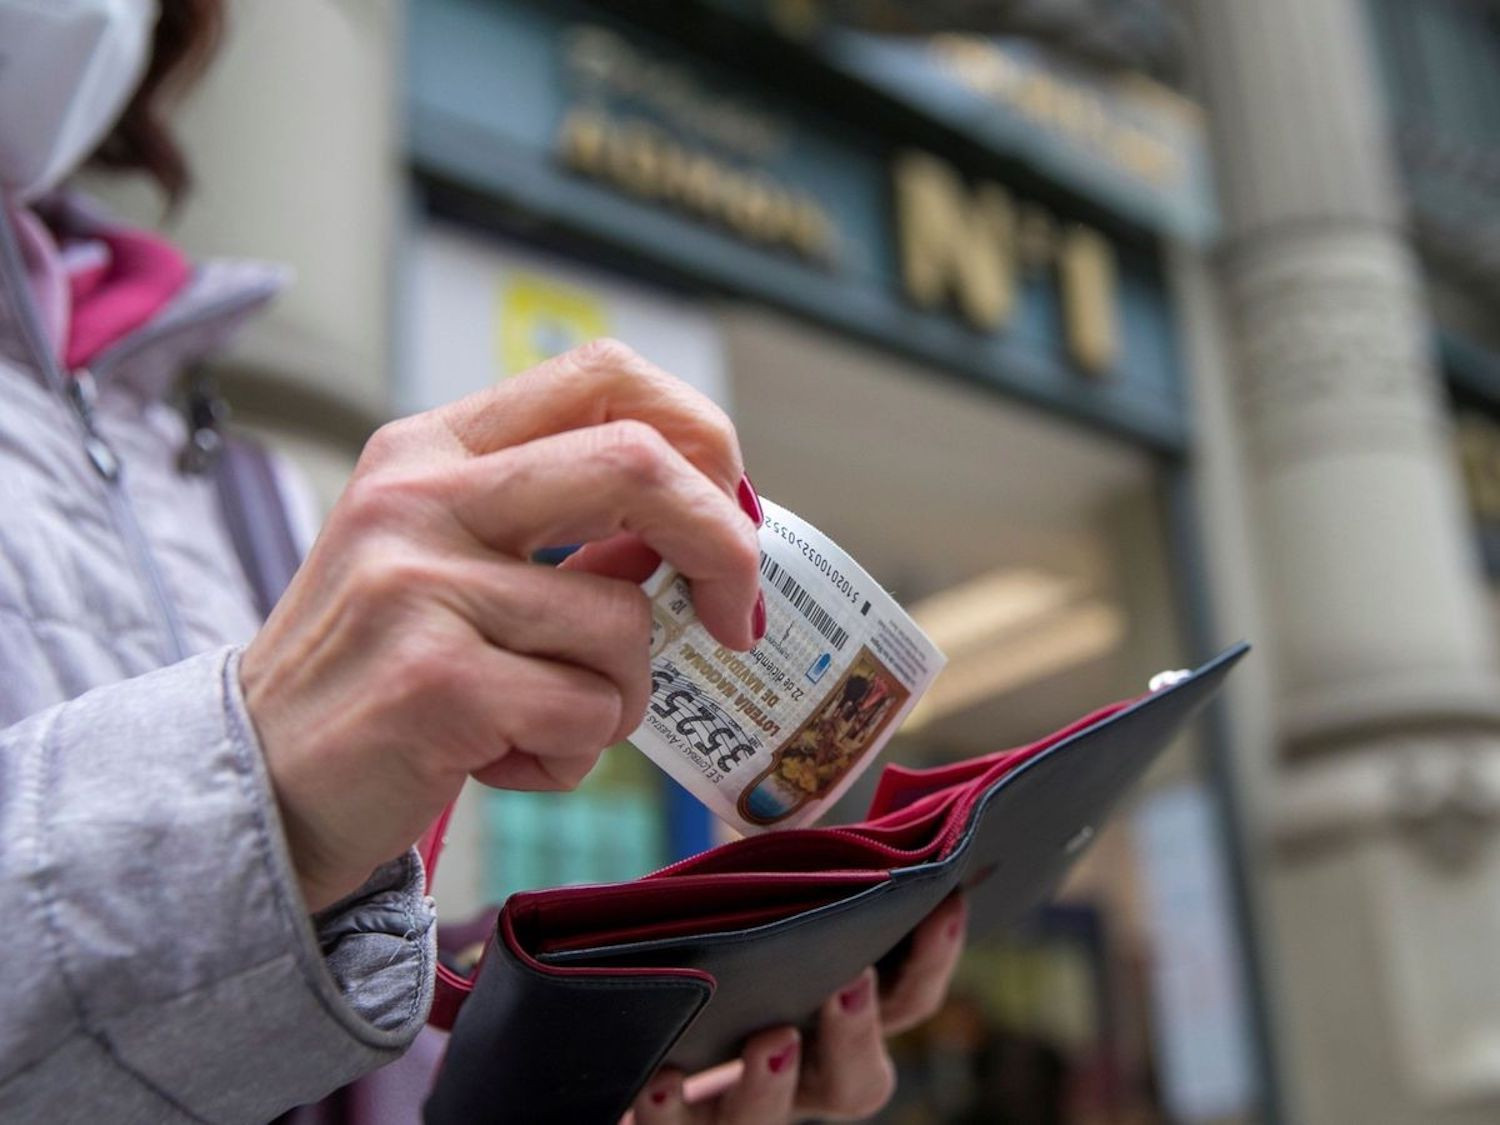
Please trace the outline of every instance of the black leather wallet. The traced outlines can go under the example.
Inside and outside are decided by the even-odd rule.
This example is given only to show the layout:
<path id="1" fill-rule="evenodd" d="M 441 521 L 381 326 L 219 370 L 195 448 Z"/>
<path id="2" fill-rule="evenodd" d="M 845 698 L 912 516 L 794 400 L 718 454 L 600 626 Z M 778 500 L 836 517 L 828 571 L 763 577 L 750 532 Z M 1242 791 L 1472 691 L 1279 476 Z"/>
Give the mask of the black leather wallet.
<path id="1" fill-rule="evenodd" d="M 474 978 L 442 974 L 436 1023 L 456 1014 L 446 1058 L 424 1112 L 431 1125 L 499 1121 L 615 1124 L 660 1065 L 671 1064 L 690 1072 L 734 1058 L 746 1037 L 766 1027 L 809 1022 L 825 999 L 865 967 L 885 959 L 946 895 L 963 887 L 975 903 L 974 916 L 1012 922 L 1048 896 L 1129 787 L 1211 697 L 1247 648 L 1241 644 L 1167 687 L 1096 712 L 1034 745 L 930 769 L 885 767 L 866 822 L 772 833 L 727 844 L 630 883 L 560 888 L 514 895 L 505 903 Z"/>

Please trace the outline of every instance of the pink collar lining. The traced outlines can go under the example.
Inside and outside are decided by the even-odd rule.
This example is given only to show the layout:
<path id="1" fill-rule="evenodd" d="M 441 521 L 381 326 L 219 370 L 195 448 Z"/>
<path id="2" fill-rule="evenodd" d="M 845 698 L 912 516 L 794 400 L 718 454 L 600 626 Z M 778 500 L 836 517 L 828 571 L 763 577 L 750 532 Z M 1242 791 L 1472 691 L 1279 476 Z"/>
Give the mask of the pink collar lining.
<path id="1" fill-rule="evenodd" d="M 106 250 L 105 261 L 89 264 L 70 274 L 71 320 L 63 359 L 70 370 L 81 368 L 111 346 L 146 324 L 188 284 L 192 270 L 186 257 L 167 240 L 155 234 L 121 228 L 106 228 L 94 234 Z"/>
<path id="2" fill-rule="evenodd" d="M 193 269 L 185 256 L 167 240 L 156 234 L 112 225 L 100 225 L 77 235 L 65 230 L 56 234 L 30 210 L 21 207 L 14 213 L 28 271 L 28 281 L 46 331 L 67 370 L 79 369 L 150 321 L 187 286 Z M 75 269 L 70 270 L 58 243 L 89 242 L 103 249 Z"/>

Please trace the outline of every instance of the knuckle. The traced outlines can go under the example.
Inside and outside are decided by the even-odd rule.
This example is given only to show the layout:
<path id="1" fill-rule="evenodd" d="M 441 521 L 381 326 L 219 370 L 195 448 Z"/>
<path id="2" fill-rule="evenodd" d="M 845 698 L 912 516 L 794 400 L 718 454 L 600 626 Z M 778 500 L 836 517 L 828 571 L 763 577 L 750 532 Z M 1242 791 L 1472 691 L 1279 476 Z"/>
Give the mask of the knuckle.
<path id="1" fill-rule="evenodd" d="M 635 420 L 621 420 L 599 427 L 599 453 L 606 461 L 610 469 L 626 482 L 637 487 L 651 487 L 659 484 L 667 473 L 668 449 L 666 441 L 656 429 L 647 423 Z"/>
<path id="2" fill-rule="evenodd" d="M 831 1100 L 836 1116 L 848 1119 L 863 1119 L 874 1115 L 886 1106 L 894 1095 L 896 1084 L 895 1068 L 883 1045 L 879 1051 L 878 1064 L 871 1068 L 863 1069 L 857 1076 L 849 1072 L 838 1085 Z"/>
<path id="3" fill-rule="evenodd" d="M 544 771 L 558 790 L 570 792 L 578 788 L 593 770 L 604 748 L 602 744 L 589 753 L 564 755 L 547 755 L 542 757 Z"/>
<path id="4" fill-rule="evenodd" d="M 625 738 L 640 727 L 645 717 L 646 708 L 649 702 L 649 695 L 644 690 L 631 704 L 626 705 L 622 699 L 617 725 L 611 732 L 611 737 Z"/>
<path id="5" fill-rule="evenodd" d="M 578 788 L 590 773 L 597 758 L 591 757 L 585 760 L 569 759 L 554 764 L 548 768 L 548 773 L 556 783 L 558 791 L 573 792 Z"/>
<path id="6" fill-rule="evenodd" d="M 583 370 L 595 373 L 617 373 L 635 368 L 640 362 L 640 357 L 633 349 L 619 340 L 607 336 L 597 338 L 579 346 L 569 353 L 573 363 Z"/>
<path id="7" fill-rule="evenodd" d="M 649 643 L 653 625 L 651 603 L 639 587 L 622 583 L 612 583 L 608 597 L 609 603 L 605 611 L 612 622 L 613 643 L 622 651 L 645 651 Z"/>
<path id="8" fill-rule="evenodd" d="M 761 553 L 757 529 L 744 520 L 735 520 L 734 524 L 738 533 L 733 541 L 727 556 L 727 561 L 731 579 L 758 586 L 761 560 Z"/>
<path id="9" fill-rule="evenodd" d="M 352 600 L 361 608 L 381 605 L 388 588 L 386 562 L 378 553 L 368 551 L 359 554 L 347 565 L 344 582 Z"/>
<path id="10" fill-rule="evenodd" d="M 351 480 L 340 500 L 339 506 L 356 527 L 364 529 L 380 527 L 406 520 L 412 510 L 413 501 L 420 503 L 430 490 L 430 483 L 424 474 L 407 471 L 384 469 L 359 473 Z"/>
<path id="11" fill-rule="evenodd" d="M 739 460 L 739 441 L 737 431 L 728 414 L 720 407 L 705 396 L 699 396 L 699 428 L 703 439 L 712 447 L 719 457 L 729 462 L 737 464 Z"/>
<path id="12" fill-rule="evenodd" d="M 612 743 L 623 712 L 623 699 L 611 682 L 593 673 L 580 673 L 564 682 L 555 681 L 551 686 L 533 690 L 519 711 L 509 716 L 513 742 L 533 748 L 549 777 L 561 788 L 572 789 L 587 776 L 604 750 Z"/>
<path id="13" fill-rule="evenodd" d="M 588 758 L 587 768 L 591 768 L 600 751 L 609 745 L 620 725 L 624 711 L 624 702 L 620 692 L 612 683 L 589 693 L 589 702 L 584 719 L 584 743 L 597 751 Z"/>
<path id="14" fill-rule="evenodd" d="M 441 583 L 442 577 L 437 568 L 421 557 L 388 550 L 372 551 L 365 553 L 351 569 L 351 582 L 356 593 L 361 601 L 377 606 L 386 606 L 403 601 L 414 594 L 429 590 Z"/>
<path id="15" fill-rule="evenodd" d="M 338 506 L 342 514 L 352 522 L 356 528 L 366 528 L 380 526 L 392 515 L 395 499 L 379 473 L 363 473 L 355 476 L 346 487 Z"/>
<path id="16" fill-rule="evenodd" d="M 866 1084 L 863 1089 L 862 1104 L 854 1111 L 858 1116 L 865 1117 L 874 1115 L 888 1104 L 895 1093 L 896 1081 L 894 1066 L 888 1054 L 882 1049 L 881 1064 L 873 1081 Z"/>
<path id="17" fill-rule="evenodd" d="M 396 459 L 408 444 L 412 423 L 412 419 L 404 418 L 388 422 L 378 427 L 365 443 L 359 460 L 360 468 L 373 467 L 386 464 Z"/>
<path id="18" fill-rule="evenodd" d="M 448 644 L 441 638 L 423 629 L 411 629 L 405 631 L 392 642 L 391 650 L 384 662 L 393 698 L 400 700 L 424 700 L 429 702 L 454 693 L 450 690 L 461 680 L 462 661 L 455 660 Z"/>

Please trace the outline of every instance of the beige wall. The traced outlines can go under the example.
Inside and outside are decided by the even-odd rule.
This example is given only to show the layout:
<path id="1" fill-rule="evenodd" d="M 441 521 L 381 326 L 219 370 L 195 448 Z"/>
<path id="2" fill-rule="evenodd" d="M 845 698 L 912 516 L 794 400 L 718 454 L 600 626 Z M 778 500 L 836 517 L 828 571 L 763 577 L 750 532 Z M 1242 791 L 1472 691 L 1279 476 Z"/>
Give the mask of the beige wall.
<path id="1" fill-rule="evenodd" d="M 195 255 L 265 258 L 293 266 L 296 284 L 241 338 L 224 370 L 241 418 L 297 455 L 325 500 L 336 493 L 364 431 L 387 412 L 392 350 L 392 268 L 403 181 L 398 131 L 401 0 L 231 0 L 227 48 L 182 110 L 180 131 L 198 180 L 193 196 L 166 227 Z M 157 222 L 161 215 L 159 202 L 143 183 L 91 176 L 89 187 L 138 222 Z"/>

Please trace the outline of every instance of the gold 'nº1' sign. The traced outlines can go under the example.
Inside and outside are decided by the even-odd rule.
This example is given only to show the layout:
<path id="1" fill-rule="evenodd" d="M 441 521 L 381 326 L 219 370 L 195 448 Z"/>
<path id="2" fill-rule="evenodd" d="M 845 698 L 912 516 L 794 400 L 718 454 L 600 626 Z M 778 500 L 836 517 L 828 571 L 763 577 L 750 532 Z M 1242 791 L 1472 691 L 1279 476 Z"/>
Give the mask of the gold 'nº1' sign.
<path id="1" fill-rule="evenodd" d="M 1080 224 L 1060 225 L 1047 211 L 1035 204 L 1019 204 L 998 184 L 982 181 L 970 189 L 949 164 L 929 154 L 913 150 L 899 154 L 893 167 L 902 282 L 907 296 L 922 309 L 934 309 L 951 302 L 972 326 L 988 333 L 1005 327 L 1012 315 L 1022 270 L 1053 268 L 1058 288 L 1066 349 L 1071 359 L 1086 372 L 1102 376 L 1114 366 L 1119 347 L 1116 314 L 1116 264 L 1112 245 L 1098 232 Z"/>

